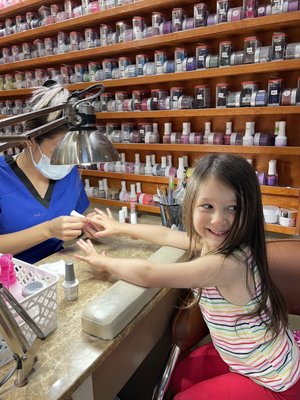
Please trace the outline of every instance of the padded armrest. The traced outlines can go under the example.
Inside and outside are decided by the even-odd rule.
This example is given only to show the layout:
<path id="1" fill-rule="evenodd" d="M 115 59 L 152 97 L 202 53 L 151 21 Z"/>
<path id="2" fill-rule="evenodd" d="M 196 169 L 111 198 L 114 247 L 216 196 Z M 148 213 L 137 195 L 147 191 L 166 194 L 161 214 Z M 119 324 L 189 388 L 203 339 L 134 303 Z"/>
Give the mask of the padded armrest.
<path id="1" fill-rule="evenodd" d="M 124 329 L 128 324 L 141 310 L 158 292 L 160 288 L 147 288 L 139 286 L 120 280 L 114 284 L 103 293 L 96 297 L 84 308 L 81 320 L 83 330 L 87 333 L 100 338 L 109 340 L 112 339 Z M 154 262 L 168 263 L 169 262 L 179 262 L 184 256 L 184 250 L 163 246 L 149 257 L 148 259 Z"/>
<path id="2" fill-rule="evenodd" d="M 171 331 L 172 337 L 172 342 L 176 344 L 180 348 L 182 352 L 184 352 L 190 349 L 203 339 L 208 333 L 208 329 L 200 310 L 199 304 L 196 304 L 187 308 L 181 308 L 177 313 L 172 323 L 172 327 Z M 185 302 L 187 304 L 191 294 L 189 293 Z"/>

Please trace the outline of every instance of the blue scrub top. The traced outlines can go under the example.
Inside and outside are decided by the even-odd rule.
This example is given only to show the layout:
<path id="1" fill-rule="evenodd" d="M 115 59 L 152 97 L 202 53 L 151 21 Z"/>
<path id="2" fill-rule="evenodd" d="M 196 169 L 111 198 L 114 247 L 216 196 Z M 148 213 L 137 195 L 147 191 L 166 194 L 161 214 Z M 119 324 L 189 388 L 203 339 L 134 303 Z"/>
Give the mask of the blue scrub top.
<path id="1" fill-rule="evenodd" d="M 77 167 L 74 167 L 68 175 L 60 180 L 50 180 L 48 189 L 44 198 L 41 197 L 35 189 L 28 178 L 18 166 L 14 159 L 6 156 L 5 158 L 0 157 L 0 235 L 12 233 L 29 228 L 60 216 L 68 216 L 73 209 L 82 214 L 89 205 L 89 201 L 84 189 Z M 32 264 L 58 251 L 62 248 L 63 241 L 55 238 L 51 238 L 27 250 L 15 255 L 15 257 L 24 261 Z M 0 253 L 1 251 L 1 236 L 0 238 Z"/>

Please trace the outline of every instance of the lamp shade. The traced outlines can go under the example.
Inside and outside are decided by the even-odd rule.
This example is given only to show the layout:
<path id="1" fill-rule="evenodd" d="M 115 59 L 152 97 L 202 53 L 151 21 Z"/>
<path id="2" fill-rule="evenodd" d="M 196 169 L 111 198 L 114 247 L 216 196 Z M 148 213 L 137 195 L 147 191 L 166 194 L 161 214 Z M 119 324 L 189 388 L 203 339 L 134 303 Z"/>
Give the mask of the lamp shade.
<path id="1" fill-rule="evenodd" d="M 70 131 L 66 134 L 56 147 L 51 158 L 51 164 L 58 165 L 92 164 L 102 162 L 110 162 L 119 160 L 119 154 L 112 144 L 103 134 L 96 130 L 78 129 L 79 130 Z"/>

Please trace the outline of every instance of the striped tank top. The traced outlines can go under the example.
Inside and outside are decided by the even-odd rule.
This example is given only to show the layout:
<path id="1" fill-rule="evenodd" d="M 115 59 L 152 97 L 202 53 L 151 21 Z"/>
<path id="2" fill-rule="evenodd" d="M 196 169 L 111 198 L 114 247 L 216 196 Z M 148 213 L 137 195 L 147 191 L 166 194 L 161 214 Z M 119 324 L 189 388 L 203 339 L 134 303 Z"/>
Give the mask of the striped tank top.
<path id="1" fill-rule="evenodd" d="M 288 330 L 272 340 L 271 331 L 266 332 L 266 326 L 258 316 L 250 316 L 240 317 L 256 309 L 258 299 L 261 293 L 260 279 L 257 266 L 253 266 L 256 294 L 246 305 L 240 306 L 233 304 L 224 299 L 216 287 L 203 288 L 201 292 L 200 307 L 204 318 L 209 329 L 213 344 L 223 360 L 227 363 L 231 371 L 247 376 L 257 383 L 277 392 L 285 391 L 294 385 L 300 377 L 300 352 L 294 339 L 292 332 Z M 262 316 L 267 320 L 268 316 Z"/>

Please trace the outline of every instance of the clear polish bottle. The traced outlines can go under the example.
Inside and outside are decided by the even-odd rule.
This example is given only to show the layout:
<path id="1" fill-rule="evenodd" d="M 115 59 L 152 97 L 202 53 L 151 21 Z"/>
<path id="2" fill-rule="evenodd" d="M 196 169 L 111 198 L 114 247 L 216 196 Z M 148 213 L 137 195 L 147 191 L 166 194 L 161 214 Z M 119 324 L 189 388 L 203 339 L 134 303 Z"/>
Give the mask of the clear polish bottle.
<path id="1" fill-rule="evenodd" d="M 79 282 L 75 277 L 74 266 L 72 262 L 65 262 L 65 279 L 62 285 L 64 290 L 64 298 L 67 300 L 75 300 L 78 298 Z"/>
<path id="2" fill-rule="evenodd" d="M 286 121 L 279 121 L 279 125 L 278 134 L 275 139 L 275 146 L 278 147 L 282 147 L 287 146 L 286 126 Z"/>

